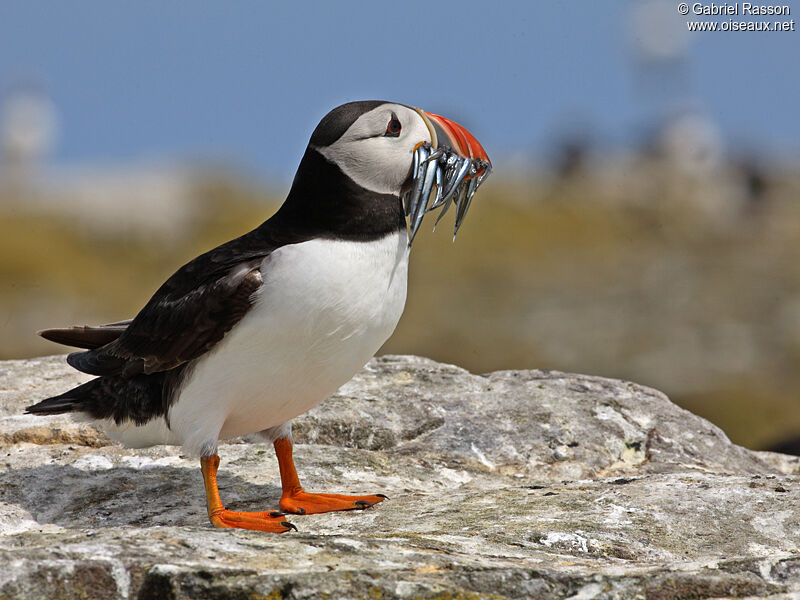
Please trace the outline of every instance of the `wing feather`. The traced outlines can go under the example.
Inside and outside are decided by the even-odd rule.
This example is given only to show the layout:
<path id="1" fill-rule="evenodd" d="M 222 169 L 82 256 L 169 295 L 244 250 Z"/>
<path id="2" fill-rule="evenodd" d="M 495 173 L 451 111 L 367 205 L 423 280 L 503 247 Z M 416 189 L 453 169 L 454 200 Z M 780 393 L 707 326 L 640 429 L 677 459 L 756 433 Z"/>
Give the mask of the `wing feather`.
<path id="1" fill-rule="evenodd" d="M 122 334 L 131 322 L 130 318 L 129 320 L 97 326 L 77 326 L 65 328 L 55 328 L 47 329 L 37 332 L 40 336 L 50 341 L 64 345 L 89 349 L 94 349 L 112 342 Z"/>
<path id="2" fill-rule="evenodd" d="M 102 346 L 88 351 L 69 354 L 67 361 L 76 369 L 95 375 L 123 375 L 127 377 L 170 370 L 201 356 L 221 340 L 241 319 L 252 305 L 254 292 L 263 284 L 258 260 L 236 266 L 220 277 L 192 288 L 182 295 L 166 293 L 159 290 L 142 310 L 116 338 Z"/>
<path id="3" fill-rule="evenodd" d="M 97 328 L 71 328 L 45 331 L 41 334 L 48 338 L 90 348 L 86 351 L 71 353 L 67 359 L 69 364 L 81 371 L 98 376 L 121 375 L 126 377 L 166 371 L 180 366 L 208 352 L 237 324 L 252 306 L 253 294 L 263 284 L 260 268 L 263 259 L 281 246 L 305 241 L 314 236 L 313 232 L 299 230 L 278 220 L 279 213 L 252 231 L 202 254 L 179 269 L 160 287 L 134 319 Z"/>

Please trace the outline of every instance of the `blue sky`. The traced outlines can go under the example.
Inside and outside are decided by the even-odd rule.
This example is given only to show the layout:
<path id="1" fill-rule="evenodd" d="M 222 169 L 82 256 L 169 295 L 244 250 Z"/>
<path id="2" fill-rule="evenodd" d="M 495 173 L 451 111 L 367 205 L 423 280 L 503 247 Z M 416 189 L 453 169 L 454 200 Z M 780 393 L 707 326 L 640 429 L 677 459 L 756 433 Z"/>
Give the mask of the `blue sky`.
<path id="1" fill-rule="evenodd" d="M 301 2 L 46 2 L 6 0 L 0 6 L 0 92 L 31 81 L 45 86 L 57 106 L 61 131 L 53 159 L 62 164 L 197 158 L 223 159 L 262 177 L 289 181 L 315 124 L 331 107 L 352 99 L 384 98 L 416 105 L 461 121 L 473 131 L 493 157 L 542 152 L 558 132 L 577 123 L 598 141 L 619 146 L 632 142 L 661 98 L 672 94 L 669 76 L 651 75 L 646 94 L 632 52 L 631 1 L 451 2 L 339 2 L 326 4 Z M 708 113 L 729 143 L 757 151 L 800 155 L 800 70 L 800 32 L 691 33 L 687 60 L 678 77 L 692 105 Z M 676 17 L 658 28 L 685 27 L 685 20 Z"/>

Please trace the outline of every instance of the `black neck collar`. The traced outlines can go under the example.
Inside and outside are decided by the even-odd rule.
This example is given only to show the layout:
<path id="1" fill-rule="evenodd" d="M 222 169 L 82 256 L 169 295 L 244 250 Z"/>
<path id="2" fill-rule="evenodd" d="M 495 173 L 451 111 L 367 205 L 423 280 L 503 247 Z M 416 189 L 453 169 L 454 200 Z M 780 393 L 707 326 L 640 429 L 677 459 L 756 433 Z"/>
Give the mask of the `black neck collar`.
<path id="1" fill-rule="evenodd" d="M 308 147 L 299 166 L 287 199 L 276 214 L 267 223 L 273 221 L 283 227 L 314 237 L 357 240 L 373 240 L 406 228 L 406 224 L 401 201 L 398 196 L 370 191 L 357 184 L 338 167 L 313 148 Z"/>

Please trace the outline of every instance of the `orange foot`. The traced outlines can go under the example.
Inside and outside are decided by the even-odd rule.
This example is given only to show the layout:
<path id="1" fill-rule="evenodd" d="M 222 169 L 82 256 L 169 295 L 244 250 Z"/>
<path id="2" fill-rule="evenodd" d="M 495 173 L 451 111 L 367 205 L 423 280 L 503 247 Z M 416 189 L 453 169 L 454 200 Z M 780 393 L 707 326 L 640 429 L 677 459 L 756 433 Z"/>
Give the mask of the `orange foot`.
<path id="1" fill-rule="evenodd" d="M 294 525 L 285 520 L 285 513 L 276 511 L 256 512 L 243 512 L 231 511 L 223 508 L 210 515 L 210 519 L 213 525 L 218 528 L 240 528 L 268 532 L 279 533 L 283 533 L 291 529 L 297 529 Z"/>
<path id="2" fill-rule="evenodd" d="M 368 495 L 363 496 L 315 493 L 308 493 L 301 488 L 290 492 L 284 491 L 280 501 L 280 507 L 285 511 L 296 514 L 310 514 L 348 510 L 365 509 L 385 500 L 386 496 L 382 494 Z"/>
<path id="3" fill-rule="evenodd" d="M 280 438 L 274 441 L 274 445 L 279 465 L 283 492 L 279 503 L 281 508 L 288 512 L 296 514 L 310 514 L 348 510 L 365 509 L 385 500 L 387 496 L 380 494 L 362 496 L 333 494 L 311 493 L 304 491 L 299 482 L 292 455 L 292 441 L 288 438 Z"/>
<path id="4" fill-rule="evenodd" d="M 297 529 L 294 525 L 286 521 L 284 513 L 276 511 L 252 512 L 245 512 L 231 511 L 224 508 L 219 495 L 216 475 L 220 460 L 218 455 L 201 458 L 201 466 L 206 491 L 209 519 L 216 528 L 237 528 L 278 533 L 282 533 L 292 529 Z"/>

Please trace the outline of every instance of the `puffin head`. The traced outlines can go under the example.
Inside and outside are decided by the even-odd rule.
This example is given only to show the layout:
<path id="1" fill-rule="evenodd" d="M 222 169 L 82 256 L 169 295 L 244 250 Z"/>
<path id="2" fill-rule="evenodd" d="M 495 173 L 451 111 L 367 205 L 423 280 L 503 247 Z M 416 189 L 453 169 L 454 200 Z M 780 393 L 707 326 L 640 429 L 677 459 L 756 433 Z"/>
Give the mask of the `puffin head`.
<path id="1" fill-rule="evenodd" d="M 402 104 L 383 101 L 359 101 L 344 104 L 330 111 L 321 121 L 311 136 L 309 147 L 323 156 L 358 186 L 371 192 L 403 199 L 409 222 L 410 242 L 414 236 L 425 213 L 440 206 L 444 206 L 440 218 L 453 202 L 457 205 L 456 232 L 460 225 L 473 194 L 491 170 L 491 163 L 484 149 L 474 136 L 462 126 L 442 116 Z"/>

